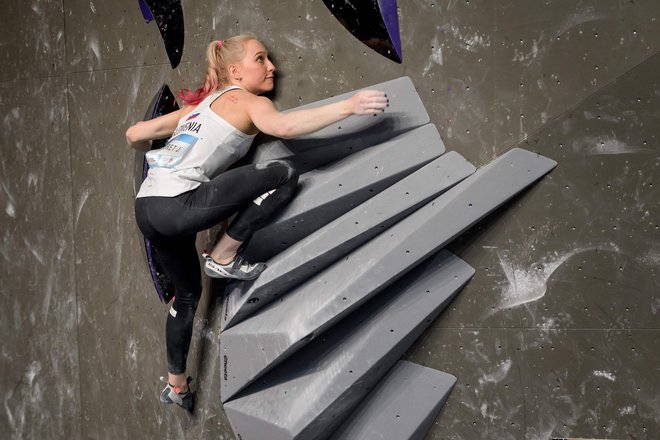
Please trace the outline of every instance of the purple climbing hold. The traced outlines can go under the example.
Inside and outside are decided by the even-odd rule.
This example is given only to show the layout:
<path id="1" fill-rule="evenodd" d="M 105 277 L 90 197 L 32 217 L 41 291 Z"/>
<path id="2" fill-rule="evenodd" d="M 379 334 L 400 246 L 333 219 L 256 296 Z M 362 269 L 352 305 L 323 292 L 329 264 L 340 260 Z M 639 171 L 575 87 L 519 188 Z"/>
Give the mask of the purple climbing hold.
<path id="1" fill-rule="evenodd" d="M 163 271 L 156 249 L 148 239 L 143 237 L 145 246 L 145 254 L 148 267 L 157 294 L 162 302 L 167 303 L 171 301 L 174 296 L 174 284 Z M 167 85 L 163 85 L 159 90 L 152 100 L 145 116 L 144 120 L 149 120 L 180 109 L 173 94 Z M 148 165 L 143 152 L 137 151 L 135 158 L 135 193 L 137 194 L 142 183 L 147 174 Z M 162 148 L 165 145 L 166 139 L 153 140 L 152 149 Z"/>
<path id="2" fill-rule="evenodd" d="M 377 0 L 386 29 L 390 40 L 397 55 L 399 64 L 402 60 L 402 53 L 398 17 L 397 0 Z"/>
<path id="3" fill-rule="evenodd" d="M 144 1 L 145 0 L 138 0 L 139 6 L 146 23 L 148 23 L 154 20 L 154 18 L 152 13 L 148 6 Z"/>

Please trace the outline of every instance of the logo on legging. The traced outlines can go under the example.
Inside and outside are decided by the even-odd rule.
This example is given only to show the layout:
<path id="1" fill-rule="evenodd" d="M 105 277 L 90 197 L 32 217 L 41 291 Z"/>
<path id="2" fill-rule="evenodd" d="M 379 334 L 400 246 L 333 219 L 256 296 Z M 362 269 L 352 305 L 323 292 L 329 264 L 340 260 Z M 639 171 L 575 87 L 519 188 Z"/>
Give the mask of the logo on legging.
<path id="1" fill-rule="evenodd" d="M 275 192 L 275 189 L 272 190 L 267 192 L 261 195 L 252 201 L 257 205 L 260 206 L 263 201 L 270 195 Z"/>

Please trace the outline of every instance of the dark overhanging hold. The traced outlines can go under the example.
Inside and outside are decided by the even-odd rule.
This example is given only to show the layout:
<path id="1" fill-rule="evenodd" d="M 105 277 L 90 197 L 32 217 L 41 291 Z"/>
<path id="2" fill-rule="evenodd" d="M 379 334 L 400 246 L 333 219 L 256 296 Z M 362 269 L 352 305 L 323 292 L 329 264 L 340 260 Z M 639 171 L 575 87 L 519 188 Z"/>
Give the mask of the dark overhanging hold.
<path id="1" fill-rule="evenodd" d="M 398 63 L 402 63 L 402 56 L 396 0 L 370 0 L 355 2 L 351 2 L 347 0 L 323 0 L 325 4 L 339 22 L 354 36 L 363 43 L 382 55 Z"/>
<path id="2" fill-rule="evenodd" d="M 161 301 L 167 303 L 174 297 L 174 286 L 171 280 L 165 275 L 158 257 L 153 246 L 148 239 L 144 238 L 146 261 L 157 293 Z M 159 90 L 152 100 L 145 115 L 144 120 L 149 120 L 172 112 L 179 109 L 179 107 L 174 96 L 169 87 L 165 84 Z M 148 171 L 148 167 L 144 153 L 137 151 L 135 158 L 135 194 L 137 194 L 142 182 L 146 176 Z M 156 149 L 161 148 L 165 145 L 166 139 L 153 140 L 151 149 Z"/>
<path id="3" fill-rule="evenodd" d="M 184 23 L 182 7 L 180 0 L 138 0 L 141 12 L 146 22 L 148 23 L 155 20 L 163 40 L 172 68 L 176 68 L 180 62 L 182 55 L 184 43 Z"/>

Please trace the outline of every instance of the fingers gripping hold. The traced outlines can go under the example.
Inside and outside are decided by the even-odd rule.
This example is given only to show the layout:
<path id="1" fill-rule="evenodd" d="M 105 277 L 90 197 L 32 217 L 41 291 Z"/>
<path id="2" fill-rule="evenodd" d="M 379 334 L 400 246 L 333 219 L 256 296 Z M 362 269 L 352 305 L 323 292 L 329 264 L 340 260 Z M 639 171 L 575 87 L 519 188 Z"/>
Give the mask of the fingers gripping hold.
<path id="1" fill-rule="evenodd" d="M 371 114 L 384 112 L 389 105 L 389 100 L 384 92 L 375 90 L 365 90 L 357 93 L 351 98 L 352 104 L 352 110 L 353 114 Z"/>

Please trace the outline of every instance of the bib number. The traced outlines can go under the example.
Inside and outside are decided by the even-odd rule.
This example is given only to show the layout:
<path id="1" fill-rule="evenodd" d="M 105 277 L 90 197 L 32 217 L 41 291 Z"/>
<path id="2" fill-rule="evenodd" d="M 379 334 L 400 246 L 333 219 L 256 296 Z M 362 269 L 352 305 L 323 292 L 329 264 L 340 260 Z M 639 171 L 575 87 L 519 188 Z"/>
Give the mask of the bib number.
<path id="1" fill-rule="evenodd" d="M 183 133 L 169 140 L 164 147 L 156 150 L 152 150 L 146 153 L 145 157 L 150 168 L 173 168 L 180 163 L 198 139 L 197 137 Z"/>

